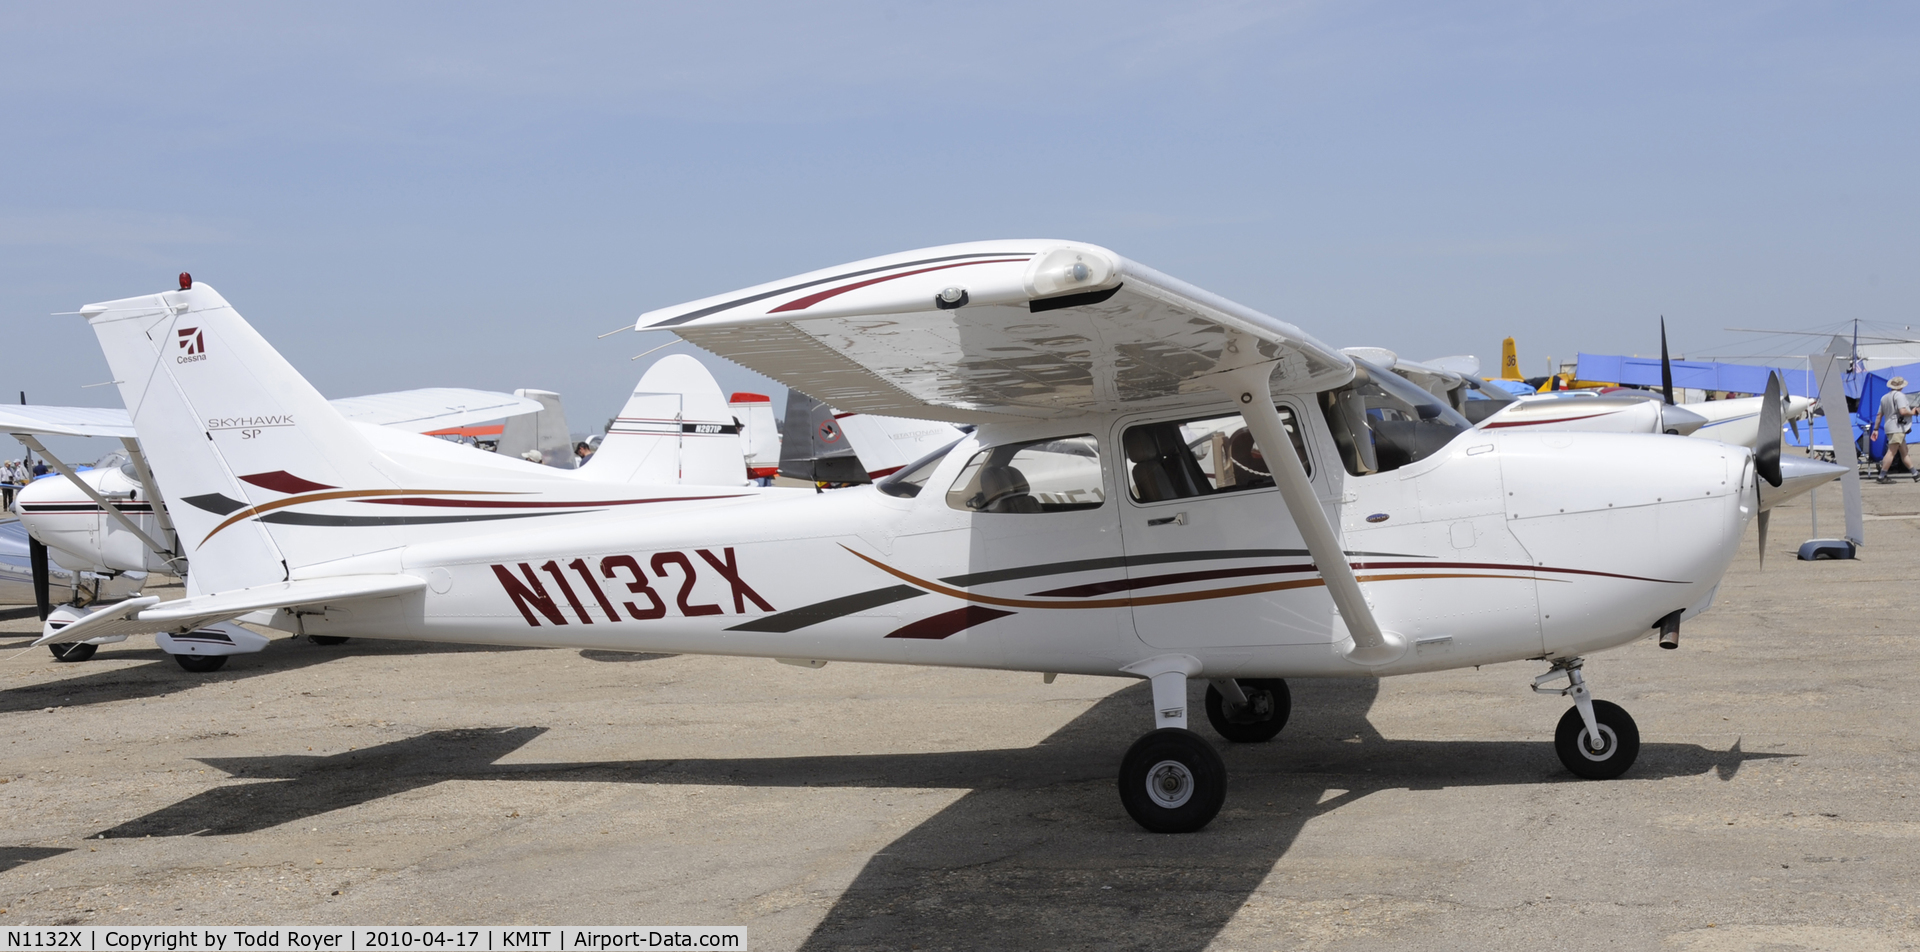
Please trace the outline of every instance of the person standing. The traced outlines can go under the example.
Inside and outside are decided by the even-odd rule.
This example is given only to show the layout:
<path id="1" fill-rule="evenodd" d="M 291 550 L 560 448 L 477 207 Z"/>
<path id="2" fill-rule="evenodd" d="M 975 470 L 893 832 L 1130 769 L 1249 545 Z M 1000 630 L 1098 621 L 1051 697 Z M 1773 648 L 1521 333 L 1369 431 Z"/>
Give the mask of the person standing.
<path id="1" fill-rule="evenodd" d="M 18 487 L 25 483 L 25 474 L 20 464 L 13 460 L 0 461 L 0 510 L 10 509 Z"/>
<path id="2" fill-rule="evenodd" d="M 1889 390 L 1881 399 L 1873 428 L 1869 435 L 1870 442 L 1877 434 L 1884 433 L 1886 442 L 1876 482 L 1890 483 L 1889 474 L 1893 460 L 1897 454 L 1902 465 L 1912 472 L 1913 468 L 1909 456 L 1905 433 L 1915 412 L 1903 392 L 1907 382 L 1904 377 L 1896 376 L 1888 382 Z"/>

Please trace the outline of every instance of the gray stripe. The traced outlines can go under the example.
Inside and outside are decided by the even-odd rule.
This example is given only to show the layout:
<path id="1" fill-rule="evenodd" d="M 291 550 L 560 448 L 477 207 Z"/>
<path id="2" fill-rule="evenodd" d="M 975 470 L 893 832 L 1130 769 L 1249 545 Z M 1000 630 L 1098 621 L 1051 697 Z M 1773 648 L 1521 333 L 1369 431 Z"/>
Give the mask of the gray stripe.
<path id="1" fill-rule="evenodd" d="M 909 585 L 898 585 L 820 602 L 761 618 L 725 629 L 731 631 L 773 632 L 785 633 L 858 612 L 927 594 L 922 590 Z"/>
<path id="2" fill-rule="evenodd" d="M 963 587 L 1059 574 L 1136 566 L 1221 559 L 1274 558 L 1306 558 L 1311 554 L 1305 549 L 1240 549 L 1195 551 L 1106 558 L 1028 566 L 946 577 L 939 581 Z M 1344 554 L 1353 557 L 1433 558 L 1433 556 L 1349 551 Z"/>

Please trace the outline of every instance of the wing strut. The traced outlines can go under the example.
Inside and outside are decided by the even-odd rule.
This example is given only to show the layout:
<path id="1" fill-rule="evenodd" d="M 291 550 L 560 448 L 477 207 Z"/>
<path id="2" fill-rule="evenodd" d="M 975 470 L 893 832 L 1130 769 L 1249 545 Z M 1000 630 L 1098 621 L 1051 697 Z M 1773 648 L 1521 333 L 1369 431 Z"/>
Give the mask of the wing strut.
<path id="1" fill-rule="evenodd" d="M 128 516 L 84 481 L 72 467 L 47 450 L 32 434 L 17 433 L 13 436 L 44 458 L 67 479 L 151 549 L 165 557 L 171 557 L 175 555 L 171 549 L 161 545 L 146 533 Z"/>
<path id="2" fill-rule="evenodd" d="M 1357 664 L 1372 666 L 1397 660 L 1405 651 L 1405 640 L 1395 633 L 1382 631 L 1368 606 L 1335 531 L 1329 523 L 1274 404 L 1269 383 L 1274 364 L 1266 363 L 1229 371 L 1212 378 L 1214 387 L 1232 398 L 1239 407 L 1275 479 L 1276 486 L 1317 567 L 1354 643 L 1344 656 Z"/>

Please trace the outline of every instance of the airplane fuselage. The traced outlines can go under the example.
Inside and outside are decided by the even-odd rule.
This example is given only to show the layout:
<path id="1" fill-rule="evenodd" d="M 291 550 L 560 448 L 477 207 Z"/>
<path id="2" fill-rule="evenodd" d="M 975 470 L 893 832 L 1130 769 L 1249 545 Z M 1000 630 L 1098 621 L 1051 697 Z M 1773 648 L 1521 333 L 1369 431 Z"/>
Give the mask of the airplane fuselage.
<path id="1" fill-rule="evenodd" d="M 883 486 L 631 516 L 609 513 L 541 519 L 537 528 L 410 545 L 327 565 L 328 574 L 403 573 L 426 579 L 426 591 L 293 618 L 282 611 L 275 625 L 317 634 L 520 645 L 944 665 L 1109 675 L 1140 659 L 1176 652 L 1198 659 L 1209 677 L 1388 675 L 1521 659 L 1570 657 L 1644 637 L 1668 613 L 1705 611 L 1754 508 L 1753 481 L 1744 450 L 1704 441 L 1644 435 L 1469 430 L 1429 457 L 1389 472 L 1355 476 L 1345 469 L 1322 414 L 1304 400 L 1291 409 L 1306 424 L 1302 455 L 1381 626 L 1400 635 L 1407 649 L 1390 663 L 1364 667 L 1345 658 L 1345 629 L 1283 503 L 1270 486 L 1143 502 L 1122 449 L 1128 428 L 1196 411 L 982 427 L 933 466 L 918 496 L 890 495 Z M 970 511 L 953 491 L 985 448 L 1079 437 L 1082 455 L 1057 464 L 1029 462 L 1032 496 L 1054 511 Z"/>

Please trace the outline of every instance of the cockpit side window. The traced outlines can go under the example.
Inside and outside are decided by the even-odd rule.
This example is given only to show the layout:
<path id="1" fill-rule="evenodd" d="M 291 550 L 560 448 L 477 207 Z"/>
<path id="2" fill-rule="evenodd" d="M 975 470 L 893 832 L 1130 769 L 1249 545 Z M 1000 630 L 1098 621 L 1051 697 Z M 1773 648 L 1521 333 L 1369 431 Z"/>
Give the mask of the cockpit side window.
<path id="1" fill-rule="evenodd" d="M 1356 376 L 1348 385 L 1319 394 L 1323 412 L 1347 470 L 1354 475 L 1388 472 L 1429 457 L 1471 427 L 1466 419 L 1428 392 L 1367 361 L 1356 359 Z"/>
<path id="2" fill-rule="evenodd" d="M 982 449 L 969 460 L 946 495 L 950 508 L 987 513 L 1047 513 L 1094 509 L 1104 504 L 1104 483 L 1097 443 L 1090 434 L 1000 445 Z"/>
<path id="3" fill-rule="evenodd" d="M 1149 423 L 1129 427 L 1122 436 L 1128 462 L 1128 485 L 1133 498 L 1142 503 L 1269 487 L 1275 484 L 1261 450 L 1240 414 L 1234 413 L 1189 420 Z M 1291 406 L 1279 405 L 1278 410 L 1304 469 L 1311 475 L 1312 466 Z"/>

